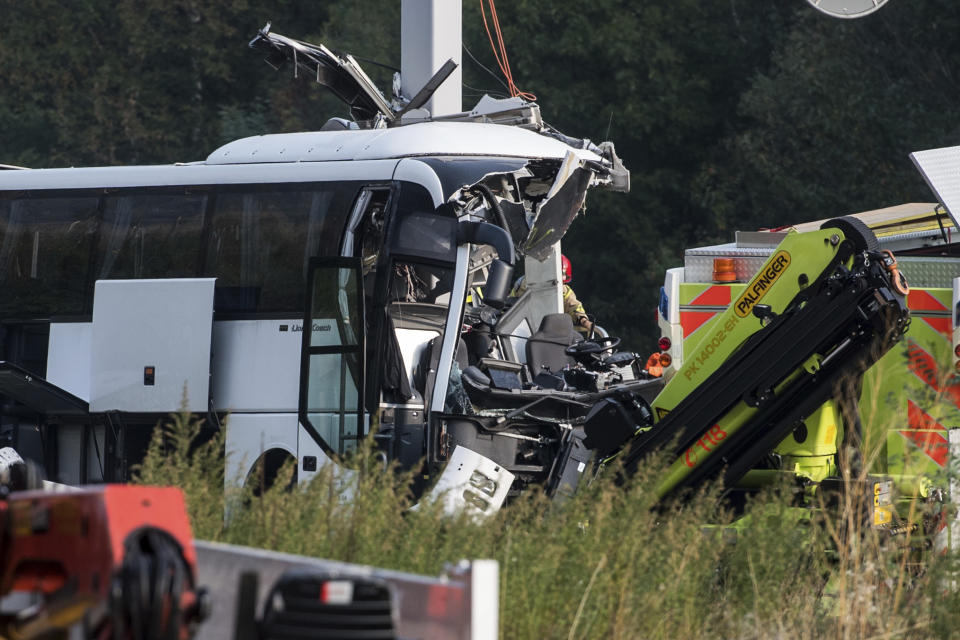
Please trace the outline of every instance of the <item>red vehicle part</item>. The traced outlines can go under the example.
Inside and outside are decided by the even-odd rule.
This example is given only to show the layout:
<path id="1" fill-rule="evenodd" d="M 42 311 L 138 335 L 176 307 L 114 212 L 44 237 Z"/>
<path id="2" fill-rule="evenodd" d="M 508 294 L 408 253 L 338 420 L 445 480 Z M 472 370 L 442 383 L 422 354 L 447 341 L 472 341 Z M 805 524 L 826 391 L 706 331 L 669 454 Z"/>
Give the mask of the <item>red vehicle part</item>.
<path id="1" fill-rule="evenodd" d="M 183 497 L 179 489 L 110 485 L 73 492 L 24 491 L 11 494 L 0 506 L 3 522 L 3 535 L 0 552 L 0 596 L 20 591 L 35 594 L 41 602 L 16 615 L 0 617 L 0 634 L 6 637 L 33 638 L 82 622 L 90 637 L 179 640 L 189 639 L 193 625 L 203 617 L 205 596 L 195 585 L 196 557 Z"/>

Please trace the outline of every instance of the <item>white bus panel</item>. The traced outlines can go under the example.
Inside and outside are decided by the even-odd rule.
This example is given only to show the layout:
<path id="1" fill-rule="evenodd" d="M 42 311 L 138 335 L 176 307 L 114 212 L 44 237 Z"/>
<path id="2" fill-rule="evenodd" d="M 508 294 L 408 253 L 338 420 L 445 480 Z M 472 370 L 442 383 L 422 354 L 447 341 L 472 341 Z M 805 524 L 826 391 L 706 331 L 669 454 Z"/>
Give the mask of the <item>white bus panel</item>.
<path id="1" fill-rule="evenodd" d="M 180 409 L 186 396 L 188 411 L 203 412 L 208 410 L 211 339 L 215 278 L 189 279 L 117 280 L 99 281 L 95 285 L 91 362 L 90 410 L 94 412 L 119 411 L 142 412 L 174 412 Z"/>

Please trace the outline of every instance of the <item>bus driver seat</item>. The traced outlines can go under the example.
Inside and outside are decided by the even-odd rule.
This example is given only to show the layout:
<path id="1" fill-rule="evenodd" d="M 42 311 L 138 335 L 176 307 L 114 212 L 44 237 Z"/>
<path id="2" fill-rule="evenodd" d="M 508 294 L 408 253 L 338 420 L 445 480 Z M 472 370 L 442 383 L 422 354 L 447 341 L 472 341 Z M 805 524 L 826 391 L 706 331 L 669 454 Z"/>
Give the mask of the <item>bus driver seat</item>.
<path id="1" fill-rule="evenodd" d="M 565 353 L 565 349 L 572 344 L 583 341 L 583 336 L 575 330 L 570 316 L 565 313 L 557 313 L 544 316 L 538 330 L 527 341 L 526 348 L 527 364 L 534 379 L 540 374 L 547 371 L 553 374 L 559 374 L 566 366 L 575 364 L 574 359 Z"/>

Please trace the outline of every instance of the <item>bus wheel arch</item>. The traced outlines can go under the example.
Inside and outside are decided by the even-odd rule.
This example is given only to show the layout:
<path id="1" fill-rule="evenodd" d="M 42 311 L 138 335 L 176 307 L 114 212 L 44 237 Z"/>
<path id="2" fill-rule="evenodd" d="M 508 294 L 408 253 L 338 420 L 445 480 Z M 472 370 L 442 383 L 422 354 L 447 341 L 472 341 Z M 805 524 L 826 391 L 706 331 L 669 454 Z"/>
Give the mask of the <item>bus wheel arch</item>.
<path id="1" fill-rule="evenodd" d="M 250 467 L 244 481 L 244 487 L 252 490 L 254 496 L 259 496 L 275 484 L 282 469 L 288 464 L 293 464 L 293 473 L 286 486 L 287 491 L 297 485 L 298 476 L 297 459 L 293 453 L 284 448 L 276 447 L 264 451 Z"/>

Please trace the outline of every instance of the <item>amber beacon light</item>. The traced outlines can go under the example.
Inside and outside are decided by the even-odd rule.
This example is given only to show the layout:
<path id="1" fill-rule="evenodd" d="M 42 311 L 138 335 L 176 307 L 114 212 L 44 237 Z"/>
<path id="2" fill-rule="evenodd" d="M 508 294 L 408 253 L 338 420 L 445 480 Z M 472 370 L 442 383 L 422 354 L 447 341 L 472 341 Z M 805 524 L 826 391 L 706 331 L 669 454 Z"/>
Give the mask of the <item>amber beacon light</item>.
<path id="1" fill-rule="evenodd" d="M 733 258 L 715 258 L 713 264 L 713 281 L 720 283 L 736 282 L 737 278 L 735 270 L 735 262 Z"/>

